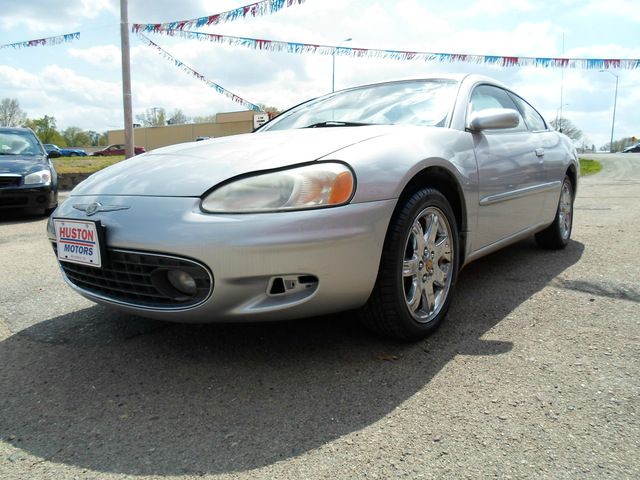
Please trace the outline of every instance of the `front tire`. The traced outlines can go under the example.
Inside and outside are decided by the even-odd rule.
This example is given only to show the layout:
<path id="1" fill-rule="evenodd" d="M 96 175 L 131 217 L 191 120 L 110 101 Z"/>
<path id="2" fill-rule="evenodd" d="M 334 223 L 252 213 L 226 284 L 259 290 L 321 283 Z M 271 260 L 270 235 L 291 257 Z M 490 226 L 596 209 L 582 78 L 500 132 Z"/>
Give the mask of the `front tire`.
<path id="1" fill-rule="evenodd" d="M 561 192 L 555 217 L 553 223 L 543 230 L 535 235 L 536 242 L 541 248 L 552 249 L 562 249 L 566 247 L 569 242 L 572 230 L 573 216 L 574 192 L 573 186 L 569 176 L 565 176 L 561 189 Z"/>
<path id="2" fill-rule="evenodd" d="M 459 267 L 459 238 L 454 214 L 448 201 L 438 190 L 426 188 L 414 193 L 400 205 L 392 217 L 384 244 L 379 272 L 371 297 L 359 314 L 365 326 L 382 335 L 403 340 L 418 340 L 435 331 L 445 317 L 451 302 L 452 293 Z"/>

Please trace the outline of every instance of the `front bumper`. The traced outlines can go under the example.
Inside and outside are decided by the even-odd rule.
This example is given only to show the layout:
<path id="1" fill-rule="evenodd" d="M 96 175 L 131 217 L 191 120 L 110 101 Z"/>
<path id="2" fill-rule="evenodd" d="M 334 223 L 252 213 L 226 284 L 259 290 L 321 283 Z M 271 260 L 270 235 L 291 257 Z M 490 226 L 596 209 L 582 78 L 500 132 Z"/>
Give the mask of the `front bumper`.
<path id="1" fill-rule="evenodd" d="M 0 210 L 9 209 L 27 208 L 42 209 L 48 209 L 56 207 L 58 202 L 58 191 L 51 186 L 36 186 L 32 187 L 28 186 L 19 186 L 21 187 L 0 188 Z"/>
<path id="2" fill-rule="evenodd" d="M 100 220 L 106 228 L 106 243 L 108 248 L 181 257 L 201 263 L 212 273 L 214 287 L 208 299 L 197 306 L 172 310 L 148 308 L 111 300 L 79 288 L 66 278 L 71 287 L 87 298 L 135 314 L 169 321 L 194 322 L 277 320 L 317 315 L 359 307 L 366 302 L 374 286 L 387 227 L 396 202 L 392 200 L 354 204 L 333 208 L 280 213 L 215 215 L 202 213 L 199 208 L 200 198 L 101 196 L 71 196 L 55 213 L 56 218 Z M 279 292 L 273 287 L 276 278 L 307 278 L 316 280 L 312 288 Z M 89 217 L 72 206 L 94 202 L 112 206 L 128 206 L 127 210 L 104 212 Z M 49 235 L 53 242 L 56 236 L 50 226 Z"/>

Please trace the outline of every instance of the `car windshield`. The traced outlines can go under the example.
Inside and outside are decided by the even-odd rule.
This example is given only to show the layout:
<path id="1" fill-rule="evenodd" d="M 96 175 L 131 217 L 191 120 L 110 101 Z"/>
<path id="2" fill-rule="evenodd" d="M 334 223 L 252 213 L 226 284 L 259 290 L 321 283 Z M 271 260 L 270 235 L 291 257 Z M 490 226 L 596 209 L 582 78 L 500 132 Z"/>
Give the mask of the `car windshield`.
<path id="1" fill-rule="evenodd" d="M 457 88 L 457 82 L 452 80 L 434 79 L 396 82 L 353 88 L 315 99 L 298 106 L 284 113 L 263 127 L 260 131 L 343 126 L 356 126 L 376 124 L 399 124 L 425 126 L 444 126 L 450 110 L 453 105 Z"/>
<path id="2" fill-rule="evenodd" d="M 0 155 L 26 155 L 28 156 L 43 155 L 44 153 L 39 143 L 31 131 L 16 131 L 6 131 L 0 132 Z"/>

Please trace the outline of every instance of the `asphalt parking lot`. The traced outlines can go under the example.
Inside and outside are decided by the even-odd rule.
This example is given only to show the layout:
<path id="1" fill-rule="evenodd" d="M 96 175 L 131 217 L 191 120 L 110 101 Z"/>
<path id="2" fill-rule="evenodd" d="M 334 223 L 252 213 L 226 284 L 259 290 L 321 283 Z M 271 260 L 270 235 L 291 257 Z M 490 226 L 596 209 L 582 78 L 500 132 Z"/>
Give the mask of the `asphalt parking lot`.
<path id="1" fill-rule="evenodd" d="M 573 240 L 564 252 L 540 251 L 530 239 L 473 263 L 461 273 L 449 319 L 434 336 L 414 344 L 391 343 L 369 335 L 346 314 L 294 322 L 246 325 L 179 325 L 159 323 L 115 313 L 81 298 L 64 285 L 46 237 L 44 219 L 20 214 L 0 214 L 0 479 L 233 478 L 630 478 L 640 478 L 640 263 L 637 252 L 640 228 L 640 154 L 598 155 L 605 168 L 600 174 L 582 179 L 576 204 Z"/>

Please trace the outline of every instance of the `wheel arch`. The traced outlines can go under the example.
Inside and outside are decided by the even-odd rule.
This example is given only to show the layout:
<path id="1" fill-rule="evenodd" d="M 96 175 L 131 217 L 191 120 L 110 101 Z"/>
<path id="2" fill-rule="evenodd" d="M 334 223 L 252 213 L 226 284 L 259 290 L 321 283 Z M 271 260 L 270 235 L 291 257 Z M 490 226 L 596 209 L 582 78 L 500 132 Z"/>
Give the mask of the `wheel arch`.
<path id="1" fill-rule="evenodd" d="M 459 248 L 460 266 L 464 265 L 464 260 L 466 249 L 466 233 L 468 230 L 468 220 L 466 206 L 462 189 L 454 173 L 441 166 L 429 166 L 415 174 L 407 183 L 401 193 L 398 201 L 396 209 L 403 204 L 405 200 L 418 190 L 425 188 L 433 188 L 441 192 L 448 201 L 454 213 L 460 242 Z"/>

